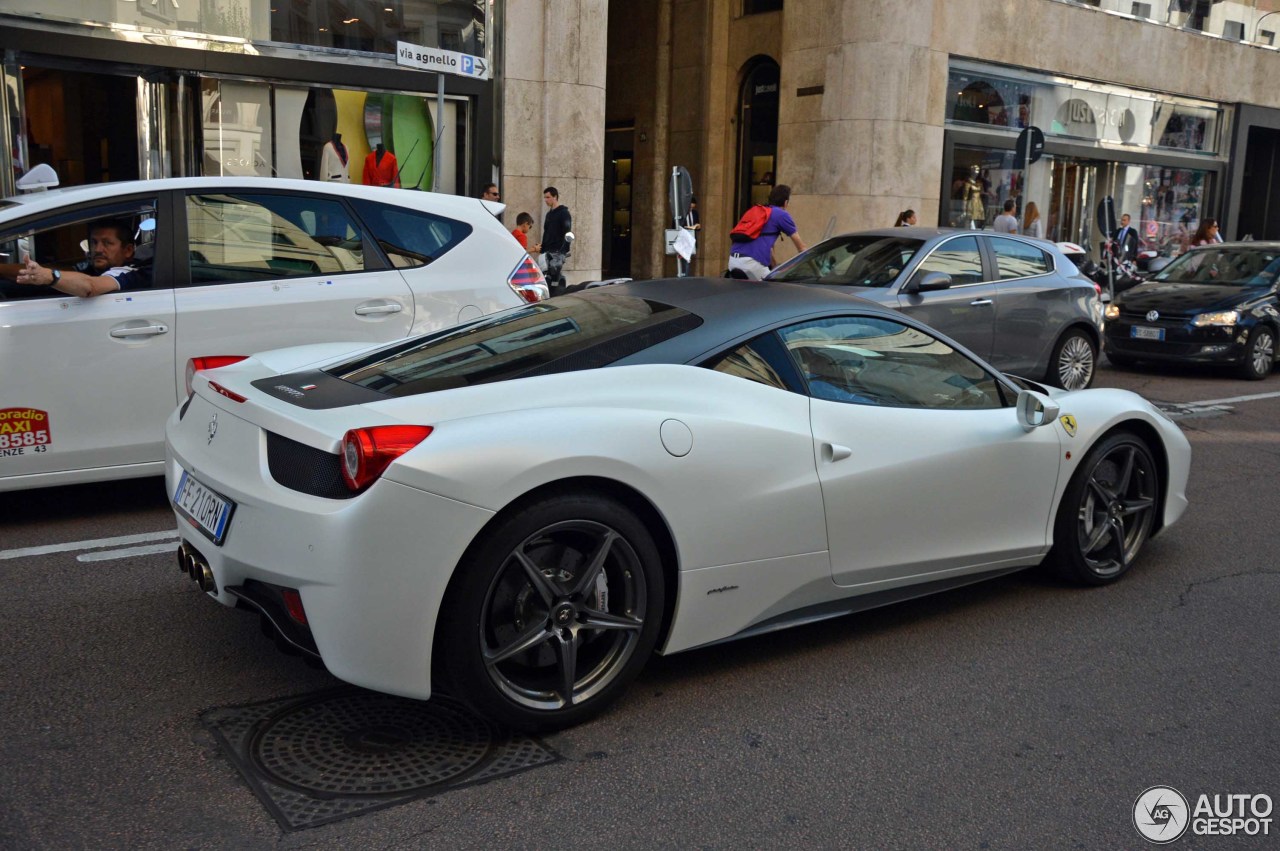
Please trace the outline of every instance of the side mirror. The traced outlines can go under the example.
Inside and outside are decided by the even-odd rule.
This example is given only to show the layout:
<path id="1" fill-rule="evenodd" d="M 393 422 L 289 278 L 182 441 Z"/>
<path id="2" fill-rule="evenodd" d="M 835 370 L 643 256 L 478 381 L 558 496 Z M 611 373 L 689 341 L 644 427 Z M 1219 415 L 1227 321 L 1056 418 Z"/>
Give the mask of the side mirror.
<path id="1" fill-rule="evenodd" d="M 1029 432 L 1039 427 L 1051 424 L 1058 418 L 1060 411 L 1060 406 L 1047 396 L 1030 390 L 1021 390 L 1016 401 L 1017 416 L 1019 423 L 1023 429 Z"/>
<path id="2" fill-rule="evenodd" d="M 935 291 L 947 289 L 952 286 L 952 277 L 946 273 L 934 271 L 915 275 L 906 288 L 907 293 Z"/>

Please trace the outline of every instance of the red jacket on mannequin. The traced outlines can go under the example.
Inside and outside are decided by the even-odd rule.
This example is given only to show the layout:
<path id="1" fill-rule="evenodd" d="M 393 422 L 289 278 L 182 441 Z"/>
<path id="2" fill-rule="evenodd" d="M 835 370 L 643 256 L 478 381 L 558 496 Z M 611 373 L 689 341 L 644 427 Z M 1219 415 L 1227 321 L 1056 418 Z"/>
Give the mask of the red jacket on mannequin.
<path id="1" fill-rule="evenodd" d="M 382 186 L 393 186 L 397 188 L 401 187 L 395 155 L 385 149 L 383 145 L 379 144 L 376 149 L 368 154 L 365 160 L 362 179 L 363 185 Z"/>

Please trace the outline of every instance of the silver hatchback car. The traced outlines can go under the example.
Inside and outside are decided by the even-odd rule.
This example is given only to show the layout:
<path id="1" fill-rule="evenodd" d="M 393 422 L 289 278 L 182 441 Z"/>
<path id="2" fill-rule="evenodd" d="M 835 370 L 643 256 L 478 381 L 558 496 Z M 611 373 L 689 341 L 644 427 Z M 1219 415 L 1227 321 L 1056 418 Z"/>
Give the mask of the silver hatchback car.
<path id="1" fill-rule="evenodd" d="M 902 227 L 846 234 L 827 239 L 779 266 L 766 279 L 819 285 L 854 294 L 908 314 L 951 337 L 999 369 L 1067 389 L 1084 389 L 1093 383 L 1102 328 L 1100 290 L 1052 242 L 984 231 Z"/>

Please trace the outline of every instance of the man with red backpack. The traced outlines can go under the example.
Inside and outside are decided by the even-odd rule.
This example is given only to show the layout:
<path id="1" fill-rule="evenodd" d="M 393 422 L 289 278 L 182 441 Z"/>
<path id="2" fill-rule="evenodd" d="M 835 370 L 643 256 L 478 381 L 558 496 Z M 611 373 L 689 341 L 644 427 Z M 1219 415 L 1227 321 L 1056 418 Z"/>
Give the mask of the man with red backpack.
<path id="1" fill-rule="evenodd" d="M 773 250 L 780 233 L 789 236 L 798 251 L 804 251 L 806 247 L 799 235 L 794 220 L 787 209 L 792 189 L 786 184 L 779 184 L 771 190 L 768 205 L 756 205 L 749 209 L 731 232 L 730 236 L 732 243 L 727 276 L 759 280 L 768 274 L 774 264 Z"/>

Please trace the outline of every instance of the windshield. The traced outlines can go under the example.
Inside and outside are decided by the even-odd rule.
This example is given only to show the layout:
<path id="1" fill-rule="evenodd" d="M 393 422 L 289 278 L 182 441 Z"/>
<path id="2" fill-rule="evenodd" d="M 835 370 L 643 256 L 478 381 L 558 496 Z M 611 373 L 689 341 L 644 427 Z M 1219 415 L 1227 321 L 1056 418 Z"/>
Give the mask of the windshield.
<path id="1" fill-rule="evenodd" d="M 529 376 L 601 367 L 701 325 L 700 318 L 681 309 L 645 299 L 608 293 L 601 288 L 505 311 L 470 324 L 387 348 L 326 369 L 331 376 L 393 396 L 403 396 Z"/>
<path id="2" fill-rule="evenodd" d="M 768 281 L 804 282 L 863 287 L 884 288 L 891 286 L 903 270 L 924 244 L 922 240 L 896 236 L 850 235 L 838 237 L 825 241 L 792 259 L 767 276 Z"/>
<path id="3" fill-rule="evenodd" d="M 1155 281 L 1169 283 L 1191 283 L 1243 287 L 1274 285 L 1280 272 L 1280 252 L 1275 248 L 1225 246 L 1206 248 L 1189 252 L 1178 258 L 1153 277 Z"/>

